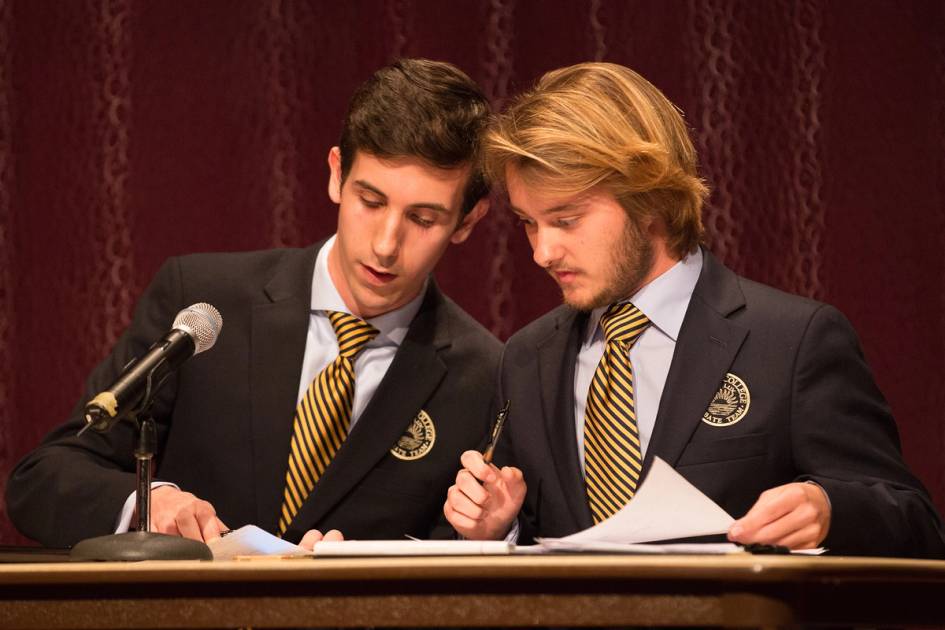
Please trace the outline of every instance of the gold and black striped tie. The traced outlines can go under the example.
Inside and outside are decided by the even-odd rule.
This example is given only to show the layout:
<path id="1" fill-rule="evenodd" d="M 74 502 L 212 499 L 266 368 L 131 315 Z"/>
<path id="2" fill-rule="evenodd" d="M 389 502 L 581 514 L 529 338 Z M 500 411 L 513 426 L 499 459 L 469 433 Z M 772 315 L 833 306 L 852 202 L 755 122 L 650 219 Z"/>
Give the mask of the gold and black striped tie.
<path id="1" fill-rule="evenodd" d="M 354 394 L 354 379 L 353 360 L 362 348 L 379 333 L 374 327 L 352 315 L 342 312 L 326 311 L 338 339 L 339 355 L 316 376 L 298 405 L 295 413 L 284 496 L 279 519 L 279 535 L 284 534 L 289 525 L 340 447 L 348 432 Z"/>
<path id="2" fill-rule="evenodd" d="M 633 373 L 629 355 L 630 349 L 649 324 L 648 318 L 629 302 L 611 306 L 602 317 L 600 322 L 605 338 L 605 350 L 591 382 L 586 403 L 584 434 L 586 493 L 595 524 L 601 522 L 621 509 L 634 495 L 642 468 L 642 458 L 635 410 Z"/>

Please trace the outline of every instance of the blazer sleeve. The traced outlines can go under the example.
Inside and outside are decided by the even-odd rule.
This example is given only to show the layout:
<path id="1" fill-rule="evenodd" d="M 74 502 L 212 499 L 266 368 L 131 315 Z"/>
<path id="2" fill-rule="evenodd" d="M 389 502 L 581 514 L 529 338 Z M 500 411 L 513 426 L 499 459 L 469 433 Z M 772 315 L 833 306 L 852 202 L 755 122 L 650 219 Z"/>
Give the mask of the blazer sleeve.
<path id="1" fill-rule="evenodd" d="M 873 379 L 852 326 L 836 309 L 824 304 L 814 313 L 799 346 L 792 390 L 791 436 L 796 468 L 801 472 L 801 480 L 813 480 L 826 490 L 832 508 L 830 529 L 823 545 L 835 554 L 945 558 L 945 534 L 941 520 L 921 482 L 910 473 L 902 457 L 897 429 L 889 408 Z"/>
<path id="2" fill-rule="evenodd" d="M 86 401 L 112 384 L 128 362 L 141 355 L 169 329 L 182 301 L 181 279 L 178 259 L 171 259 L 165 263 L 139 301 L 132 322 L 105 360 L 94 369 L 87 381 L 82 395 L 67 421 L 48 434 L 37 448 L 20 461 L 11 473 L 6 490 L 6 500 L 9 516 L 20 532 L 46 546 L 65 547 L 89 537 L 111 533 L 123 504 L 135 487 L 135 462 L 133 456 L 136 430 L 133 422 L 121 421 L 105 434 L 88 430 L 80 437 L 75 436 L 84 425 L 84 408 Z M 176 379 L 172 375 L 158 393 L 151 411 L 157 425 L 158 437 L 158 458 L 165 440 L 176 389 Z"/>

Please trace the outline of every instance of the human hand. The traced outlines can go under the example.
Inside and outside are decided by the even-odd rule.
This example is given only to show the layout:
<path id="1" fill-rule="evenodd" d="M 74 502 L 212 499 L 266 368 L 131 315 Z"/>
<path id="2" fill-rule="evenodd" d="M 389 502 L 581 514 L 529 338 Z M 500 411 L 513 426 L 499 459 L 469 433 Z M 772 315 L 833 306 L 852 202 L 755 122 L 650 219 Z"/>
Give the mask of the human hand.
<path id="1" fill-rule="evenodd" d="M 220 537 L 221 532 L 227 531 L 227 527 L 217 516 L 213 505 L 188 492 L 182 491 L 171 485 L 165 485 L 152 489 L 151 494 L 150 519 L 150 531 L 172 535 L 177 535 L 195 540 L 207 542 Z"/>
<path id="2" fill-rule="evenodd" d="M 755 543 L 779 545 L 793 549 L 815 548 L 825 539 L 829 530 L 831 518 L 831 509 L 826 493 L 821 486 L 811 483 L 790 483 L 764 491 L 747 514 L 732 524 L 728 532 L 729 541 L 745 544 Z"/>
<path id="3" fill-rule="evenodd" d="M 342 541 L 345 539 L 339 530 L 333 529 L 324 534 L 318 530 L 312 529 L 305 534 L 299 544 L 303 548 L 308 551 L 312 551 L 315 543 L 323 541 Z"/>
<path id="4" fill-rule="evenodd" d="M 457 532 L 467 539 L 482 540 L 499 540 L 507 534 L 521 507 L 526 491 L 526 485 L 521 471 L 513 467 L 498 468 L 492 464 L 484 461 L 481 453 L 472 450 L 462 453 L 461 462 L 464 468 L 458 472 L 455 484 L 449 488 L 444 506 L 444 515 Z"/>

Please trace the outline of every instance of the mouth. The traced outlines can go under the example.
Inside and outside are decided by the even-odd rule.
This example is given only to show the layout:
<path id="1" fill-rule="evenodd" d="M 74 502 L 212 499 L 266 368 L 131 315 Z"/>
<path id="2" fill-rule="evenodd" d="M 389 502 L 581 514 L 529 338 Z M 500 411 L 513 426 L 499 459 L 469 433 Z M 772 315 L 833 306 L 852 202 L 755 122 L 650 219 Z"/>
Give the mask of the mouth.
<path id="1" fill-rule="evenodd" d="M 561 285 L 567 285 L 574 281 L 578 273 L 572 270 L 555 269 L 549 271 L 553 278 Z"/>
<path id="2" fill-rule="evenodd" d="M 388 284 L 395 280 L 398 276 L 396 274 L 385 272 L 370 266 L 362 263 L 361 267 L 365 277 L 373 284 L 380 286 Z"/>

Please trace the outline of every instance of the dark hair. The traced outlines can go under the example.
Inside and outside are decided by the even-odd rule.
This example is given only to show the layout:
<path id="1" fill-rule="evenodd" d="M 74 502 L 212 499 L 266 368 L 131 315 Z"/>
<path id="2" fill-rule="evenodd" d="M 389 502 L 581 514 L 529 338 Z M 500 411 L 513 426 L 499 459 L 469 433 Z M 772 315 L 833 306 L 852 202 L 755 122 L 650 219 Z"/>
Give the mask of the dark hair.
<path id="1" fill-rule="evenodd" d="M 340 143 L 342 182 L 347 176 L 359 150 L 380 158 L 417 157 L 437 168 L 448 169 L 471 165 L 472 170 L 464 192 L 462 213 L 466 214 L 489 191 L 479 165 L 480 134 L 487 123 L 490 112 L 489 104 L 479 87 L 464 73 L 452 64 L 422 59 L 402 59 L 375 72 L 352 96 L 344 122 Z"/>

